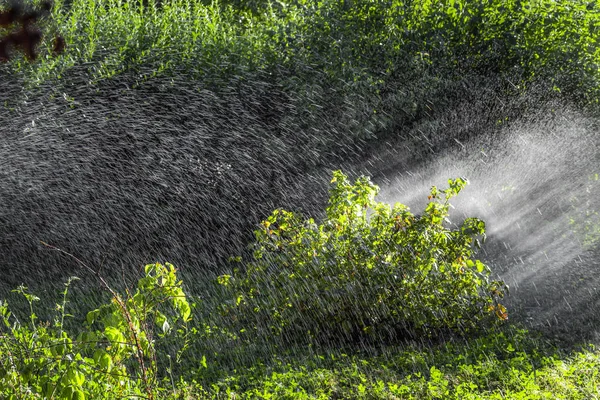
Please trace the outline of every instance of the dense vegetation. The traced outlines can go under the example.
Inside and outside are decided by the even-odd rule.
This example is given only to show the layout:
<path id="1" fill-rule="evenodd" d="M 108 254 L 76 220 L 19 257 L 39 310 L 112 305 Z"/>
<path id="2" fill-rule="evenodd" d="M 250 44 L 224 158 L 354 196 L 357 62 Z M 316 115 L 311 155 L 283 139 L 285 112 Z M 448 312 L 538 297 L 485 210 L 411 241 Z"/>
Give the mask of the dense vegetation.
<path id="1" fill-rule="evenodd" d="M 450 180 L 448 190 L 433 188 L 424 214 L 416 218 L 402 203 L 391 207 L 373 201 L 378 188 L 362 177 L 353 186 L 340 171 L 334 173 L 326 219 L 318 227 L 313 220 L 304 221 L 283 210 L 277 210 L 256 231 L 255 257 L 232 275 L 219 276 L 218 283 L 226 289 L 217 302 L 207 303 L 201 313 L 192 313 L 198 304 L 190 304 L 172 265 L 148 264 L 134 292 L 116 293 L 101 276 L 99 281 L 111 294 L 110 302 L 87 313 L 83 327 L 67 330 L 69 279 L 53 320 L 38 322 L 33 303 L 40 300 L 23 286 L 15 290 L 26 299 L 31 309 L 25 319 L 12 314 L 6 301 L 0 304 L 0 394 L 6 399 L 157 398 L 333 398 L 542 398 L 559 393 L 569 398 L 587 398 L 598 394 L 598 355 L 588 349 L 563 362 L 548 344 L 533 338 L 525 331 L 493 324 L 507 319 L 507 310 L 496 301 L 503 295 L 503 282 L 487 282 L 487 267 L 473 257 L 474 240 L 485 233 L 483 220 L 467 219 L 457 230 L 448 228 L 449 200 L 467 184 L 463 179 Z M 355 346 L 372 337 L 366 353 Z M 404 336 L 379 334 L 399 330 Z M 214 315 L 225 312 L 216 327 Z M 269 334 L 283 334 L 283 343 Z M 448 336 L 441 328 L 459 332 Z M 487 334 L 472 329 L 488 327 Z M 211 304 L 217 304 L 217 309 L 205 309 Z"/>
<path id="2" fill-rule="evenodd" d="M 0 306 L 0 315 L 2 319 L 1 352 L 3 361 L 0 367 L 0 392 L 3 398 L 13 399 L 36 398 L 82 399 L 89 398 L 120 398 L 145 394 L 152 398 L 156 379 L 158 379 L 157 360 L 165 357 L 156 353 L 155 340 L 163 338 L 173 330 L 184 336 L 185 325 L 190 319 L 191 309 L 178 282 L 172 265 L 152 264 L 145 267 L 146 276 L 140 280 L 135 294 L 123 297 L 113 291 L 111 302 L 89 312 L 86 317 L 86 327 L 75 338 L 64 329 L 64 319 L 69 316 L 66 311 L 68 288 L 72 281 L 67 282 L 62 303 L 57 305 L 57 318 L 51 323 L 38 324 L 32 303 L 41 299 L 29 293 L 24 286 L 17 289 L 30 303 L 29 326 L 20 323 L 19 319 L 13 316 L 4 302 Z M 160 328 L 155 337 L 154 323 Z M 185 339 L 180 345 L 185 346 Z"/>
<path id="3" fill-rule="evenodd" d="M 351 91 L 354 85 L 368 84 L 379 90 L 396 74 L 406 74 L 405 68 L 414 63 L 442 72 L 449 70 L 495 72 L 511 75 L 514 85 L 525 85 L 534 78 L 550 79 L 558 91 L 566 89 L 595 103 L 598 84 L 600 14 L 593 1 L 492 1 L 478 2 L 462 0 L 441 1 L 349 0 L 252 2 L 238 1 L 175 0 L 156 2 L 74 0 L 68 2 L 56 1 L 47 28 L 48 39 L 57 33 L 64 35 L 68 49 L 65 57 L 51 58 L 53 40 L 47 40 L 42 62 L 30 66 L 24 59 L 14 61 L 13 67 L 27 72 L 33 84 L 64 75 L 72 66 L 91 62 L 88 72 L 91 79 L 101 79 L 130 70 L 139 71 L 143 80 L 150 70 L 152 75 L 185 71 L 197 77 L 217 81 L 238 71 L 266 69 L 272 71 L 283 69 L 293 73 L 288 79 L 306 78 L 310 70 L 325 71 L 332 82 L 341 80 Z"/>
<path id="4" fill-rule="evenodd" d="M 10 314 L 5 303 L 1 305 L 2 328 L 0 339 L 0 394 L 7 399 L 55 398 L 60 399 L 113 398 L 163 398 L 168 399 L 226 398 L 353 399 L 357 398 L 404 399 L 540 399 L 553 398 L 588 399 L 598 395 L 598 374 L 600 360 L 593 346 L 566 358 L 546 342 L 523 330 L 508 328 L 477 337 L 456 338 L 442 346 L 429 343 L 372 347 L 367 351 L 336 349 L 288 349 L 277 353 L 253 352 L 251 347 L 242 348 L 253 361 L 247 368 L 238 364 L 240 370 L 230 369 L 217 360 L 207 362 L 207 356 L 197 354 L 190 357 L 197 366 L 187 364 L 188 372 L 181 375 L 181 357 L 189 343 L 189 315 L 186 301 L 180 292 L 173 268 L 149 264 L 135 294 L 115 295 L 112 301 L 89 313 L 87 325 L 77 337 L 63 329 L 68 285 L 53 323 L 38 324 L 32 311 L 30 326 Z M 20 287 L 20 291 L 31 303 L 39 299 Z M 178 348 L 164 346 L 170 341 L 180 344 Z M 172 310 L 167 316 L 158 310 Z"/>
<path id="5" fill-rule="evenodd" d="M 453 179 L 445 192 L 432 189 L 429 206 L 418 216 L 400 204 L 393 207 L 375 202 L 376 187 L 363 177 L 353 184 L 340 172 L 334 174 L 328 209 L 313 209 L 314 220 L 283 210 L 274 211 L 255 232 L 254 251 L 234 260 L 234 268 L 216 282 L 184 282 L 204 296 L 190 298 L 172 265 L 149 264 L 135 287 L 120 292 L 101 281 L 110 294 L 104 304 L 83 315 L 80 299 L 67 300 L 73 281 L 69 281 L 52 319 L 39 321 L 35 306 L 39 299 L 24 287 L 17 288 L 30 311 L 24 315 L 0 302 L 0 398 L 38 398 L 310 398 L 455 399 L 504 398 L 598 398 L 600 357 L 593 348 L 570 354 L 561 353 L 543 339 L 505 323 L 509 313 L 499 301 L 505 291 L 502 282 L 491 281 L 489 268 L 475 258 L 476 242 L 484 233 L 484 221 L 468 218 L 461 226 L 448 222 L 449 202 L 467 182 Z M 45 35 L 36 63 L 18 52 L 0 70 L 2 77 L 23 89 L 20 97 L 2 97 L 2 111 L 14 116 L 29 98 L 60 102 L 61 114 L 77 113 L 85 91 L 100 93 L 112 84 L 174 92 L 184 82 L 181 92 L 207 93 L 218 113 L 230 99 L 211 95 L 227 90 L 258 94 L 245 108 L 263 129 L 264 137 L 239 136 L 240 152 L 269 149 L 264 165 L 243 165 L 255 171 L 285 163 L 285 183 L 328 164 L 331 159 L 360 160 L 364 152 L 394 138 L 432 153 L 463 135 L 481 134 L 476 129 L 447 132 L 441 117 L 478 95 L 487 99 L 477 105 L 488 112 L 478 123 L 492 129 L 527 111 L 528 104 L 555 98 L 592 113 L 597 111 L 600 88 L 600 10 L 595 2 L 578 0 L 501 1 L 433 0 L 285 0 L 281 1 L 209 0 L 56 0 L 49 17 L 39 23 Z M 597 211 L 581 211 L 582 195 L 572 201 L 579 207 L 571 220 L 586 244 L 598 242 Z M 236 187 L 252 179 L 228 172 L 227 164 L 210 152 L 203 166 Z M 65 37 L 65 54 L 54 56 L 53 37 Z M 440 127 L 426 125 L 440 117 Z M 159 99 L 156 109 L 170 108 Z M 0 27 L 0 37 L 13 27 Z M 250 184 L 241 193 L 255 193 Z M 221 250 L 221 242 L 214 241 L 214 251 Z"/>

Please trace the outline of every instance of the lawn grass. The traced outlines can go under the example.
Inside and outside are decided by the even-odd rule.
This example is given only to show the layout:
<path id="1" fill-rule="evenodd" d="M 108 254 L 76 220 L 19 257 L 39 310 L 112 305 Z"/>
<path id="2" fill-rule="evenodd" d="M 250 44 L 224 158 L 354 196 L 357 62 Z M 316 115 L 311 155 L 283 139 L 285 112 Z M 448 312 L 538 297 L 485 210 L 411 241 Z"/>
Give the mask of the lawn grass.
<path id="1" fill-rule="evenodd" d="M 477 337 L 439 344 L 414 343 L 395 346 L 367 347 L 361 349 L 331 350 L 307 348 L 275 352 L 261 360 L 259 356 L 252 365 L 221 369 L 217 360 L 198 367 L 178 390 L 206 398 L 315 399 L 579 399 L 592 399 L 600 397 L 600 353 L 591 346 L 569 354 L 562 353 L 538 335 L 508 325 L 501 330 Z"/>

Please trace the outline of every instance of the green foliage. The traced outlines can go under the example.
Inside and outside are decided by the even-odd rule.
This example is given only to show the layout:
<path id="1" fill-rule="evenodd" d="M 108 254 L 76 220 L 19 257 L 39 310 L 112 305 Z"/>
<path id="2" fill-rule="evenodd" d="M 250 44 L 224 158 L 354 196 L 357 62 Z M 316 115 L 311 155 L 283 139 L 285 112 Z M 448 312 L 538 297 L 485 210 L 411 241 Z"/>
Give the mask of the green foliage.
<path id="1" fill-rule="evenodd" d="M 158 342 L 173 335 L 184 349 L 187 345 L 186 326 L 192 312 L 171 265 L 151 264 L 147 266 L 134 294 L 123 297 L 113 292 L 112 301 L 90 312 L 84 329 L 76 339 L 64 330 L 68 292 L 72 279 L 67 282 L 56 318 L 51 323 L 39 324 L 32 305 L 40 299 L 23 287 L 16 289 L 31 306 L 26 322 L 21 323 L 9 310 L 5 302 L 0 302 L 0 399 L 119 399 L 124 398 L 189 399 L 234 398 L 257 399 L 396 399 L 544 399 L 555 398 L 586 399 L 598 397 L 600 358 L 593 346 L 570 356 L 559 356 L 549 343 L 526 331 L 506 325 L 483 336 L 472 336 L 438 344 L 423 343 L 406 346 L 372 346 L 364 352 L 346 353 L 340 348 L 317 350 L 311 346 L 292 347 L 275 354 L 267 344 L 263 349 L 267 357 L 256 359 L 247 369 L 229 365 L 226 374 L 219 374 L 224 367 L 206 361 L 206 357 L 195 357 L 201 371 L 217 369 L 214 373 L 187 380 L 159 374 L 164 367 L 155 359 Z M 353 204 L 356 215 L 361 215 L 371 196 L 368 180 L 362 178 L 364 190 L 354 190 L 354 199 L 347 204 L 330 204 L 333 215 Z M 447 191 L 432 191 L 436 197 L 458 192 L 465 182 L 455 179 Z M 221 277 L 221 284 L 229 287 L 236 284 L 235 276 Z M 336 181 L 351 187 L 342 174 L 337 172 Z"/>
<path id="2" fill-rule="evenodd" d="M 176 70 L 208 79 L 255 69 L 275 70 L 285 67 L 297 74 L 312 70 L 325 71 L 331 84 L 342 81 L 348 85 L 365 84 L 378 91 L 391 79 L 405 75 L 412 61 L 443 73 L 453 70 L 462 74 L 472 71 L 486 74 L 491 71 L 505 75 L 522 88 L 533 79 L 548 79 L 556 90 L 572 92 L 592 103 L 599 88 L 600 36 L 600 7 L 587 0 L 491 0 L 484 2 L 468 0 L 423 0 L 419 1 L 385 0 L 362 1 L 350 0 L 309 0 L 261 2 L 250 0 L 232 0 L 212 1 L 201 0 L 133 1 L 55 0 L 51 19 L 45 22 L 49 39 L 57 34 L 65 36 L 67 47 L 65 55 L 57 59 L 51 58 L 53 43 L 49 40 L 42 45 L 42 62 L 31 66 L 23 59 L 14 59 L 13 67 L 28 71 L 32 82 L 39 83 L 56 75 L 60 76 L 72 66 L 93 62 L 89 70 L 92 79 L 106 78 L 127 71 L 138 71 L 147 77 Z"/>
<path id="3" fill-rule="evenodd" d="M 463 179 L 449 180 L 449 188 L 442 191 L 432 187 L 429 203 L 422 216 L 415 216 L 402 203 L 392 206 L 374 201 L 378 188 L 363 176 L 352 185 L 343 173 L 336 171 L 333 176 L 326 216 L 321 225 L 284 210 L 276 210 L 255 232 L 256 240 L 253 259 L 230 275 L 219 277 L 219 283 L 231 289 L 234 298 L 222 308 L 224 312 L 253 333 L 283 335 L 288 338 L 311 336 L 319 340 L 339 340 L 354 341 L 367 336 L 385 337 L 423 333 L 432 334 L 441 329 L 450 329 L 464 332 L 479 325 L 492 315 L 494 320 L 507 318 L 506 310 L 498 301 L 504 294 L 504 283 L 489 280 L 489 269 L 472 255 L 485 233 L 484 221 L 468 217 L 457 230 L 447 227 L 450 201 L 468 183 Z"/>
<path id="4" fill-rule="evenodd" d="M 592 346 L 568 356 L 559 354 L 555 348 L 532 332 L 505 325 L 500 329 L 481 336 L 434 345 L 388 346 L 367 347 L 364 352 L 349 352 L 337 348 L 315 352 L 299 347 L 293 355 L 283 351 L 272 354 L 269 361 L 257 362 L 247 368 L 240 368 L 219 380 L 206 382 L 204 398 L 281 399 L 536 399 L 589 399 L 597 397 L 600 356 Z"/>
<path id="5" fill-rule="evenodd" d="M 24 286 L 16 290 L 25 297 L 31 308 L 29 325 L 22 324 L 10 311 L 5 301 L 0 304 L 0 397 L 8 399 L 50 398 L 63 399 L 114 399 L 135 396 L 153 398 L 161 366 L 156 350 L 158 339 L 162 340 L 169 336 L 176 336 L 180 346 L 179 356 L 187 345 L 187 324 L 191 318 L 191 308 L 181 287 L 181 281 L 177 281 L 175 268 L 171 265 L 152 264 L 145 266 L 145 276 L 139 280 L 135 294 L 124 297 L 112 291 L 112 301 L 88 313 L 85 327 L 76 338 L 63 329 L 64 318 L 70 316 L 66 311 L 68 289 L 72 280 L 66 283 L 62 304 L 57 305 L 58 316 L 53 323 L 38 324 L 33 308 L 33 302 L 39 299 L 29 293 Z"/>

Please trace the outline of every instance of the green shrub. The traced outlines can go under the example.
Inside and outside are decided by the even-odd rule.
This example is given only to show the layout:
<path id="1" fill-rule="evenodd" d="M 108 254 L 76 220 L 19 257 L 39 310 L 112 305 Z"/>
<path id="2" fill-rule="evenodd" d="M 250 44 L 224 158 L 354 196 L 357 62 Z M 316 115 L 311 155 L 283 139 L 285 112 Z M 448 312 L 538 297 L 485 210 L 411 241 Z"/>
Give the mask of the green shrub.
<path id="1" fill-rule="evenodd" d="M 16 290 L 24 296 L 30 305 L 29 324 L 23 323 L 9 312 L 7 302 L 0 302 L 0 398 L 7 399 L 53 398 L 64 399 L 106 398 L 111 399 L 142 396 L 153 398 L 158 386 L 160 359 L 156 352 L 157 339 L 163 340 L 170 335 L 177 336 L 181 347 L 178 357 L 186 346 L 187 323 L 190 319 L 191 308 L 176 276 L 176 271 L 172 265 L 151 264 L 145 267 L 145 277 L 140 279 L 135 294 L 122 297 L 105 285 L 112 295 L 112 301 L 88 313 L 85 329 L 75 338 L 63 329 L 68 290 L 71 280 L 67 282 L 62 304 L 57 304 L 58 316 L 53 323 L 39 324 L 33 308 L 33 302 L 40 300 L 22 287 Z"/>
<path id="2" fill-rule="evenodd" d="M 222 312 L 255 335 L 281 335 L 283 339 L 310 337 L 317 340 L 354 341 L 371 336 L 394 339 L 399 335 L 434 334 L 442 328 L 464 332 L 490 321 L 507 319 L 506 309 L 498 302 L 507 287 L 501 282 L 489 280 L 490 270 L 472 255 L 485 235 L 485 222 L 475 218 L 467 218 L 456 230 L 447 226 L 450 201 L 468 183 L 463 179 L 449 180 L 449 188 L 443 191 L 432 188 L 429 202 L 422 216 L 414 216 L 405 205 L 397 204 L 393 207 L 373 201 L 379 189 L 363 176 L 352 185 L 341 171 L 335 171 L 333 176 L 326 216 L 321 225 L 285 210 L 277 210 L 255 231 L 256 241 L 252 260 L 229 275 L 219 276 L 219 283 L 230 288 L 234 298 L 222 307 Z"/>

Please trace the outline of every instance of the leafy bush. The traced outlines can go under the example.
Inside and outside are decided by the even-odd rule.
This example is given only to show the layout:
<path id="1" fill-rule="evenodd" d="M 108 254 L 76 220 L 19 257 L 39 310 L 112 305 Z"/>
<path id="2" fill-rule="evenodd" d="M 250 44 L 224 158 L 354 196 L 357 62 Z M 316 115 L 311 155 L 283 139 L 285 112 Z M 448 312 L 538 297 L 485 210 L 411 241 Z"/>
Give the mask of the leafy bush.
<path id="1" fill-rule="evenodd" d="M 363 176 L 352 185 L 342 172 L 336 171 L 333 176 L 326 216 L 321 224 L 284 210 L 277 210 L 255 231 L 256 241 L 252 260 L 229 275 L 219 276 L 219 283 L 230 288 L 236 298 L 222 307 L 223 313 L 246 328 L 253 327 L 252 333 L 281 335 L 285 340 L 308 336 L 318 340 L 354 341 L 370 336 L 393 338 L 419 333 L 434 334 L 442 328 L 465 332 L 488 320 L 507 320 L 506 308 L 497 302 L 504 294 L 506 286 L 502 282 L 489 280 L 490 270 L 473 256 L 480 239 L 485 237 L 485 222 L 475 218 L 467 218 L 456 230 L 447 226 L 450 201 L 468 182 L 462 179 L 449 180 L 449 188 L 443 191 L 432 188 L 429 203 L 421 216 L 414 216 L 405 205 L 397 204 L 393 207 L 374 200 L 379 188 Z"/>
<path id="2" fill-rule="evenodd" d="M 178 357 L 186 347 L 187 323 L 190 319 L 191 308 L 176 276 L 176 271 L 172 265 L 150 264 L 145 267 L 146 276 L 139 280 L 135 294 L 124 298 L 105 285 L 112 295 L 112 301 L 88 313 L 86 328 L 75 338 L 63 329 L 68 289 L 72 280 L 67 281 L 62 304 L 57 305 L 58 315 L 53 323 L 38 324 L 32 303 L 40 299 L 29 293 L 25 287 L 15 290 L 25 296 L 30 306 L 29 324 L 23 323 L 9 312 L 7 302 L 0 302 L 0 388 L 0 397 L 4 399 L 52 398 L 65 399 L 106 398 L 112 399 L 133 396 L 146 396 L 153 399 L 159 375 L 159 365 L 154 334 L 161 340 L 174 333 L 181 345 Z M 152 325 L 159 328 L 156 332 Z"/>

